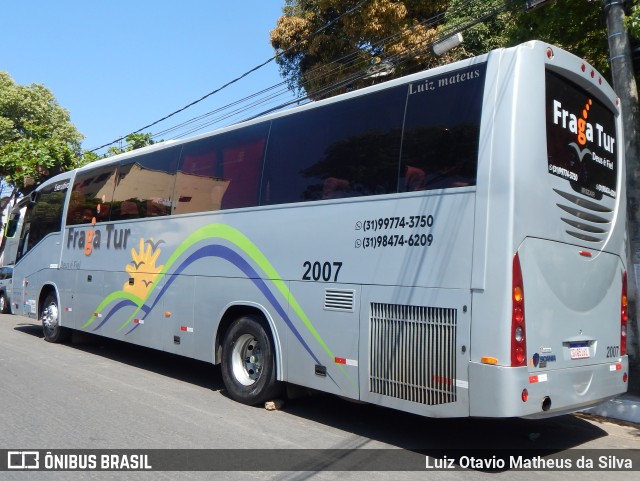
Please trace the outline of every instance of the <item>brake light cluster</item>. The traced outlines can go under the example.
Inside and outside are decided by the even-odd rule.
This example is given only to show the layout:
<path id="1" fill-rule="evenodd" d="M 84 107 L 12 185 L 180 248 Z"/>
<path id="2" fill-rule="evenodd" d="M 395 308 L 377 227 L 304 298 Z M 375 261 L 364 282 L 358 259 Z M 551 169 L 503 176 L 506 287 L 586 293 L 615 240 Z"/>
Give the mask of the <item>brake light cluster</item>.
<path id="1" fill-rule="evenodd" d="M 511 338 L 511 366 L 514 367 L 526 366 L 526 340 L 525 321 L 524 298 L 524 292 L 522 274 L 518 253 L 513 258 L 512 281 L 512 315 Z"/>
<path id="2" fill-rule="evenodd" d="M 622 285 L 621 302 L 621 317 L 620 352 L 621 355 L 627 355 L 627 334 L 628 312 L 627 284 L 627 273 L 625 270 L 623 273 Z"/>

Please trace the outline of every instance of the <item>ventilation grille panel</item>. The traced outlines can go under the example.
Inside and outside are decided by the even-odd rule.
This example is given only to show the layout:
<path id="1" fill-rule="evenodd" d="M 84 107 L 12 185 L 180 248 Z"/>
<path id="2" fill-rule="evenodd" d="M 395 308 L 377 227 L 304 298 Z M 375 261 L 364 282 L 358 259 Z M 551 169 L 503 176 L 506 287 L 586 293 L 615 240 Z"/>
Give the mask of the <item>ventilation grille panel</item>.
<path id="1" fill-rule="evenodd" d="M 325 289 L 325 296 L 324 309 L 331 310 L 335 310 L 349 312 L 353 312 L 354 308 L 355 290 L 341 289 Z"/>
<path id="2" fill-rule="evenodd" d="M 456 349 L 457 310 L 449 308 L 372 303 L 370 309 L 369 384 L 369 390 L 373 393 L 427 405 L 436 405 L 456 402 Z"/>
<path id="3" fill-rule="evenodd" d="M 613 216 L 613 210 L 603 205 L 597 203 L 557 189 L 553 190 L 564 199 L 555 205 L 563 211 L 560 219 L 571 228 L 564 231 L 571 236 L 590 243 L 599 243 L 604 241 L 609 233 Z M 570 214 L 567 218 L 566 214 Z"/>

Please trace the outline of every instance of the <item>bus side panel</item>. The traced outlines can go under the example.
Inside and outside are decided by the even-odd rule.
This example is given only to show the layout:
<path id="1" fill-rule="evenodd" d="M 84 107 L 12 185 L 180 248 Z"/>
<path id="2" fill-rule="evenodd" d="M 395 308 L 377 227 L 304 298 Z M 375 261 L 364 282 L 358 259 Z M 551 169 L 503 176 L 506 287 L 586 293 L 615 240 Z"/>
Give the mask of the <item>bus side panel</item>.
<path id="1" fill-rule="evenodd" d="M 162 306 L 161 313 L 164 317 L 165 327 L 163 334 L 164 350 L 189 357 L 194 357 L 197 337 L 201 334 L 200 326 L 196 326 L 196 321 L 194 317 L 195 301 L 195 288 L 201 279 L 195 276 L 181 275 L 165 276 L 161 288 L 167 284 L 171 285 L 162 299 Z M 211 291 L 201 299 L 209 299 L 215 291 Z M 209 317 L 206 322 L 211 324 L 215 321 Z M 203 333 L 210 336 L 208 330 Z"/>
<path id="2" fill-rule="evenodd" d="M 360 370 L 361 400 L 426 416 L 439 417 L 463 417 L 469 415 L 468 372 L 471 313 L 471 292 L 465 289 L 386 288 L 375 286 L 363 287 L 361 315 L 362 332 L 360 346 L 362 366 Z M 470 271 L 459 275 L 470 277 Z"/>
<path id="3" fill-rule="evenodd" d="M 359 361 L 358 344 L 360 327 L 358 310 L 360 294 L 360 286 L 311 282 L 292 282 L 290 305 L 291 317 L 295 330 L 288 330 L 287 334 L 289 347 L 287 359 L 288 381 L 297 384 L 355 399 L 359 398 L 358 374 L 361 367 Z M 297 301 L 304 307 L 304 311 L 297 309 Z M 306 328 L 307 320 L 314 329 Z M 297 310 L 303 315 L 295 315 Z"/>

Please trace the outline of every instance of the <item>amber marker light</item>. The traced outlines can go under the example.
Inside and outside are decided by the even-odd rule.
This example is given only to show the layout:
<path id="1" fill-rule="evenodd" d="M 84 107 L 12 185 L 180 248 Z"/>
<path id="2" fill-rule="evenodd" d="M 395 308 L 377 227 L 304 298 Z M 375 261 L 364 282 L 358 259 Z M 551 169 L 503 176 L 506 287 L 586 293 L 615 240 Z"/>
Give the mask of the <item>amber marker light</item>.
<path id="1" fill-rule="evenodd" d="M 498 359 L 494 357 L 481 357 L 481 362 L 485 364 L 496 365 L 498 364 Z"/>

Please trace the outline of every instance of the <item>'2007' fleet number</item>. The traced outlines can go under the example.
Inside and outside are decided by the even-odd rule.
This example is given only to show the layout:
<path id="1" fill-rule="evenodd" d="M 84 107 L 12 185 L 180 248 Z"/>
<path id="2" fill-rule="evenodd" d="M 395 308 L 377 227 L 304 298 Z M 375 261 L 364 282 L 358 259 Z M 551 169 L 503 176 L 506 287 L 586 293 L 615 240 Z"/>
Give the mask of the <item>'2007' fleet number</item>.
<path id="1" fill-rule="evenodd" d="M 341 268 L 343 264 L 342 262 L 322 262 L 316 261 L 314 262 L 308 261 L 303 262 L 304 272 L 301 280 L 314 281 L 319 281 L 321 280 L 327 282 L 331 281 L 336 282 Z"/>

